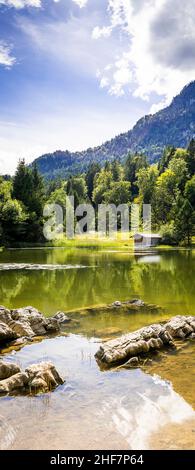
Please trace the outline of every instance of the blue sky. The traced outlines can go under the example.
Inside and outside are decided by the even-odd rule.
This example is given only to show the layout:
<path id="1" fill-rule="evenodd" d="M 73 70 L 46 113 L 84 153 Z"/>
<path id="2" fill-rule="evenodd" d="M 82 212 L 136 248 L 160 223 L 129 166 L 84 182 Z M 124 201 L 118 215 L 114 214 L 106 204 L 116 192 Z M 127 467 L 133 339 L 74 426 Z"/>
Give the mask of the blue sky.
<path id="1" fill-rule="evenodd" d="M 27 162 L 44 153 L 58 149 L 80 150 L 97 145 L 114 136 L 131 128 L 138 119 L 147 113 L 154 112 L 168 104 L 184 85 L 195 78 L 195 17 L 194 0 L 186 0 L 185 3 L 178 0 L 0 0 L 0 173 L 13 172 L 19 158 L 25 157 Z"/>

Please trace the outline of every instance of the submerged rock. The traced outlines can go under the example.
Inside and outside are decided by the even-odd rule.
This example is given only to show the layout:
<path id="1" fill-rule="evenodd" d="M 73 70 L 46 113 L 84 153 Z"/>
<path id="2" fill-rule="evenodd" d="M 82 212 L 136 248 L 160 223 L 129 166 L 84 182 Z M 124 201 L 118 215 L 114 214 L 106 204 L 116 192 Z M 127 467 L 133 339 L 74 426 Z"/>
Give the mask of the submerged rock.
<path id="1" fill-rule="evenodd" d="M 121 329 L 120 329 L 116 327 L 105 327 L 107 328 L 96 330 L 94 331 L 94 335 L 101 338 L 106 337 L 114 336 L 119 335 L 122 333 Z"/>
<path id="2" fill-rule="evenodd" d="M 95 356 L 98 362 L 103 365 L 109 366 L 126 363 L 129 359 L 133 358 L 135 363 L 135 358 L 159 350 L 168 345 L 170 346 L 174 346 L 173 339 L 178 338 L 183 338 L 192 337 L 193 332 L 195 332 L 195 317 L 179 316 L 173 318 L 166 323 L 152 324 L 154 325 L 147 326 L 136 331 L 122 336 L 101 345 Z"/>
<path id="3" fill-rule="evenodd" d="M 63 383 L 64 381 L 57 371 L 55 367 L 52 363 L 48 362 L 43 362 L 29 366 L 25 371 L 21 371 L 20 367 L 18 365 L 4 362 L 0 360 L 0 394 L 29 393 L 32 391 L 35 393 L 46 392 L 50 391 L 54 389 L 59 385 Z"/>
<path id="4" fill-rule="evenodd" d="M 71 313 L 78 314 L 98 314 L 99 312 L 104 313 L 108 312 L 115 313 L 115 312 L 120 313 L 126 314 L 131 313 L 135 311 L 146 311 L 155 312 L 155 313 L 163 309 L 159 306 L 154 304 L 148 304 L 143 301 L 144 300 L 138 299 L 131 299 L 133 300 L 121 301 L 117 300 L 110 304 L 91 307 L 89 307 L 72 311 L 71 312 L 67 312 L 67 314 Z"/>

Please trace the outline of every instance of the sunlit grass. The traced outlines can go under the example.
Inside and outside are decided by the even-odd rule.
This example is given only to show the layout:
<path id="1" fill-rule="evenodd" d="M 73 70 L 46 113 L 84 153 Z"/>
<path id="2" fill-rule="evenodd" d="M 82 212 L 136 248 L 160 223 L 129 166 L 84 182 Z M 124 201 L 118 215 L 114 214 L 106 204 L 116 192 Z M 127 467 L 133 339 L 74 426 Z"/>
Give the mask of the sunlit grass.
<path id="1" fill-rule="evenodd" d="M 93 235 L 89 234 L 83 235 L 78 235 L 73 238 L 75 239 L 68 239 L 64 236 L 61 238 L 52 242 L 52 245 L 56 247 L 79 248 L 97 248 L 102 249 L 106 248 L 127 249 L 133 249 L 134 243 L 130 233 L 129 234 L 125 233 L 118 232 L 112 237 L 107 237 L 99 236 L 99 234 L 95 234 Z"/>

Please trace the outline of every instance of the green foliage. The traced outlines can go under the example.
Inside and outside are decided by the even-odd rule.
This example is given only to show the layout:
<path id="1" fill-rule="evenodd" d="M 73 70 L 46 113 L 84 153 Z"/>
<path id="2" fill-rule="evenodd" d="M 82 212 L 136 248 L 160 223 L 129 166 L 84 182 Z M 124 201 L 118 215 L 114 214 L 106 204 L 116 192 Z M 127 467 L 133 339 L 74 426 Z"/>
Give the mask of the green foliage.
<path id="1" fill-rule="evenodd" d="M 15 199 L 8 199 L 3 205 L 1 209 L 1 220 L 5 225 L 13 224 L 15 225 L 25 221 L 26 219 L 26 215 L 20 202 Z"/>
<path id="2" fill-rule="evenodd" d="M 177 190 L 177 183 L 176 176 L 172 170 L 168 169 L 158 177 L 156 183 L 155 192 L 153 195 L 153 205 L 155 217 L 155 221 L 157 225 L 163 223 L 170 221 L 172 217 L 172 211 L 176 202 L 177 196 L 178 195 Z"/>
<path id="3" fill-rule="evenodd" d="M 61 187 L 56 189 L 52 192 L 47 200 L 47 203 L 50 204 L 57 204 L 61 206 L 64 210 L 66 207 L 66 190 L 65 183 L 62 183 Z"/>
<path id="4" fill-rule="evenodd" d="M 175 226 L 174 221 L 169 222 L 161 226 L 160 235 L 161 233 L 162 239 L 162 243 L 166 245 L 177 245 L 178 241 Z"/>
<path id="5" fill-rule="evenodd" d="M 96 176 L 100 171 L 101 168 L 99 164 L 94 162 L 93 163 L 89 165 L 86 175 L 86 183 L 88 191 L 88 196 L 90 199 L 91 201 L 94 188 L 94 180 Z"/>
<path id="6" fill-rule="evenodd" d="M 127 181 L 121 181 L 119 182 L 112 182 L 109 190 L 104 193 L 104 200 L 106 204 L 114 204 L 117 206 L 121 204 L 129 204 L 131 195 L 130 193 L 130 189 L 131 183 Z"/>
<path id="7" fill-rule="evenodd" d="M 131 202 L 143 204 L 151 204 L 152 210 L 152 229 L 161 232 L 165 243 L 171 244 L 184 243 L 190 243 L 195 227 L 195 170 L 194 166 L 195 156 L 195 144 L 193 139 L 187 149 L 171 147 L 165 150 L 159 164 L 148 165 L 145 156 L 137 154 L 133 155 L 129 153 L 123 164 L 117 159 L 111 162 L 106 161 L 103 168 L 94 162 L 90 164 L 86 174 L 72 175 L 66 181 L 58 179 L 46 186 L 36 166 L 26 167 L 24 160 L 20 161 L 13 179 L 5 177 L 0 177 L 0 240 L 1 244 L 12 243 L 16 241 L 33 243 L 43 241 L 43 209 L 44 203 L 60 204 L 66 214 L 66 195 L 74 195 L 75 209 L 80 203 L 93 202 L 97 214 L 98 204 L 126 204 L 130 206 Z"/>
<path id="8" fill-rule="evenodd" d="M 8 241 L 12 241 L 19 238 L 23 232 L 24 228 L 24 224 L 27 217 L 23 205 L 17 200 L 12 198 L 12 183 L 9 181 L 0 180 L 0 242 L 5 243 Z"/>
<path id="9" fill-rule="evenodd" d="M 168 169 L 172 171 L 172 173 L 174 173 L 177 186 L 183 191 L 187 180 L 189 176 L 188 172 L 188 168 L 187 164 L 186 159 L 187 152 L 186 151 L 182 149 L 178 149 L 175 153 L 173 157 L 170 161 L 168 167 Z"/>
<path id="10" fill-rule="evenodd" d="M 13 181 L 13 197 L 23 203 L 29 212 L 36 212 L 39 217 L 41 216 L 43 203 L 44 187 L 43 180 L 37 169 L 36 164 L 31 169 L 26 166 L 24 160 L 21 160 L 18 165 Z"/>
<path id="11" fill-rule="evenodd" d="M 94 202 L 96 206 L 101 203 L 106 201 L 105 200 L 105 193 L 111 188 L 112 178 L 112 173 L 110 169 L 103 169 L 96 175 L 94 183 L 94 190 L 92 196 Z"/>
<path id="12" fill-rule="evenodd" d="M 173 147 L 169 147 L 165 148 L 162 156 L 160 160 L 159 159 L 158 167 L 160 175 L 162 173 L 167 169 L 168 165 L 175 153 L 175 148 Z"/>
<path id="13" fill-rule="evenodd" d="M 137 155 L 133 156 L 130 154 L 128 154 L 127 161 L 126 159 L 124 170 L 125 175 L 125 179 L 131 183 L 132 193 L 133 196 L 137 195 L 138 190 L 136 182 L 136 176 L 140 169 L 143 168 L 147 168 L 148 166 L 147 160 L 145 156 L 143 155 Z"/>
<path id="14" fill-rule="evenodd" d="M 119 161 L 118 160 L 114 160 L 111 166 L 112 175 L 113 179 L 113 181 L 118 182 L 122 179 L 123 175 L 123 170 L 121 165 Z"/>
<path id="15" fill-rule="evenodd" d="M 176 219 L 175 226 L 177 241 L 179 242 L 183 241 L 187 241 L 188 244 L 190 244 L 193 232 L 195 220 L 195 214 L 193 210 L 193 208 L 188 199 L 184 199 L 182 204 L 179 209 L 178 212 Z"/>
<path id="16" fill-rule="evenodd" d="M 25 161 L 23 160 L 19 162 L 13 181 L 5 180 L 0 180 L 0 212 L 1 238 L 4 243 L 12 243 L 15 241 L 40 241 L 42 237 L 42 218 L 44 199 L 44 187 L 43 180 L 35 165 L 31 170 L 25 165 Z"/>
<path id="17" fill-rule="evenodd" d="M 141 199 L 142 202 L 146 204 L 152 203 L 155 192 L 156 184 L 159 173 L 157 166 L 158 165 L 152 165 L 146 168 L 141 168 L 137 173 L 137 184 L 139 191 L 139 195 Z"/>
<path id="18" fill-rule="evenodd" d="M 87 197 L 87 187 L 86 183 L 85 178 L 84 176 L 78 176 L 74 177 L 70 177 L 67 183 L 67 194 L 71 196 L 74 196 L 75 200 L 75 206 L 76 206 L 80 203 L 85 202 Z"/>
<path id="19" fill-rule="evenodd" d="M 195 209 L 195 174 L 191 179 L 186 182 L 184 194 L 185 198 L 189 201 L 193 208 L 194 211 Z"/>

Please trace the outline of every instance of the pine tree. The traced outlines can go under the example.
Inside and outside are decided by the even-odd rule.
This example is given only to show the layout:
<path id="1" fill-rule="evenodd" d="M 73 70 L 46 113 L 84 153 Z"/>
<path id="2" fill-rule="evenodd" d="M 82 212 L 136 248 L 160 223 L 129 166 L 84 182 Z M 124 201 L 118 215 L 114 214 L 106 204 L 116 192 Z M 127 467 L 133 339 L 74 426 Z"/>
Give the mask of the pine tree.
<path id="1" fill-rule="evenodd" d="M 32 174 L 28 167 L 25 165 L 25 161 L 23 158 L 21 161 L 20 159 L 13 181 L 13 198 L 17 199 L 25 205 L 27 209 L 31 210 L 32 209 L 31 204 L 32 195 L 34 187 L 33 182 Z"/>

